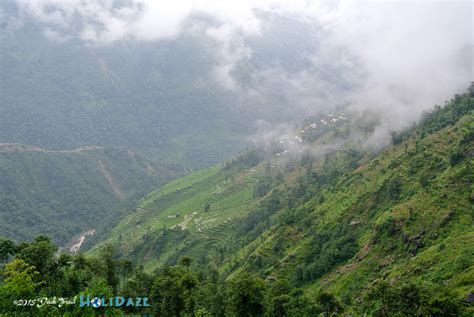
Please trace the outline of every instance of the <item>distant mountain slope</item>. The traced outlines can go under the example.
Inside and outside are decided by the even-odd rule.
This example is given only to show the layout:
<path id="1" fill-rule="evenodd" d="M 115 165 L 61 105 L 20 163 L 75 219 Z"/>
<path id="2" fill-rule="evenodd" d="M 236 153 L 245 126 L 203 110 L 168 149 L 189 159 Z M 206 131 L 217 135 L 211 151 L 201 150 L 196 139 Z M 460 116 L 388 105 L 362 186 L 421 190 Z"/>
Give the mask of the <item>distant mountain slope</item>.
<path id="1" fill-rule="evenodd" d="M 86 147 L 71 151 L 50 151 L 40 148 L 17 144 L 0 144 L 0 235 L 19 240 L 29 239 L 39 234 L 50 234 L 58 243 L 63 244 L 74 235 L 84 230 L 102 226 L 120 215 L 120 205 L 145 193 L 155 186 L 162 184 L 172 173 L 155 164 L 152 166 L 135 153 L 126 149 L 114 148 Z"/>
<path id="2" fill-rule="evenodd" d="M 123 255 L 131 257 L 151 270 L 166 263 L 173 264 L 182 256 L 191 256 L 197 265 L 217 269 L 230 280 L 235 273 L 247 271 L 270 280 L 285 278 L 302 287 L 311 295 L 323 290 L 335 293 L 354 314 L 385 309 L 378 297 L 386 281 L 394 287 L 411 282 L 434 291 L 441 288 L 443 294 L 460 301 L 473 290 L 474 272 L 474 186 L 474 86 L 469 93 L 458 95 L 446 106 L 425 115 L 418 126 L 393 135 L 393 144 L 379 153 L 363 145 L 374 125 L 367 118 L 333 122 L 325 119 L 308 125 L 293 140 L 311 143 L 291 160 L 287 151 L 248 151 L 226 164 L 193 174 L 161 188 L 143 199 L 135 214 L 123 220 L 107 240 L 115 245 Z M 340 144 L 331 149 L 330 144 Z M 281 141 L 290 139 L 282 136 Z"/>
<path id="3" fill-rule="evenodd" d="M 284 122 L 301 117 L 301 111 L 296 111 L 283 92 L 263 92 L 261 97 L 245 100 L 248 91 L 226 89 L 215 77 L 214 68 L 220 64 L 220 48 L 215 41 L 202 34 L 189 31 L 172 40 L 152 42 L 121 41 L 107 45 L 89 45 L 77 39 L 63 41 L 45 37 L 42 23 L 24 18 L 21 24 L 0 23 L 0 68 L 2 72 L 0 79 L 0 143 L 12 142 L 28 144 L 55 150 L 71 149 L 89 144 L 104 146 L 121 146 L 142 150 L 157 161 L 167 160 L 180 163 L 191 169 L 206 168 L 232 156 L 248 144 L 248 136 L 256 132 L 256 125 L 259 120 L 270 122 Z M 300 32 L 309 26 L 274 14 L 265 18 L 268 31 L 277 34 L 262 41 L 250 41 L 253 53 L 249 61 L 235 66 L 235 77 L 253 88 L 259 79 L 255 75 L 277 65 L 293 72 L 310 71 L 329 74 L 327 80 L 342 81 L 339 70 L 323 64 L 321 72 L 315 68 L 309 57 L 314 48 L 310 41 L 314 32 Z M 0 3 L 0 8 L 6 17 L 22 17 L 15 2 Z M 349 86 L 344 80 L 340 86 Z M 288 84 L 282 83 L 285 88 L 291 89 Z M 252 88 L 253 94 L 260 94 Z M 272 58 L 267 57 L 270 50 Z"/>

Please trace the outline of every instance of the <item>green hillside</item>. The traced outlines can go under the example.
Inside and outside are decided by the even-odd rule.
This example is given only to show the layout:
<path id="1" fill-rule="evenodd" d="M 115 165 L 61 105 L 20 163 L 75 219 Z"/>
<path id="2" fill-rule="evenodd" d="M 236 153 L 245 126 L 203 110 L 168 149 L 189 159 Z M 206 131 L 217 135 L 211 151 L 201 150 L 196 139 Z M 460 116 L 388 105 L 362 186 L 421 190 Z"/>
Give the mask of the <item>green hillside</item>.
<path id="1" fill-rule="evenodd" d="M 385 281 L 395 286 L 407 281 L 434 290 L 442 286 L 460 300 L 473 291 L 474 275 L 473 184 L 474 175 L 473 162 L 473 133 L 474 129 L 473 100 L 465 96 L 433 114 L 418 128 L 406 132 L 391 146 L 370 161 L 360 161 L 356 169 L 347 175 L 340 176 L 334 184 L 320 189 L 306 202 L 296 208 L 282 208 L 272 216 L 273 223 L 260 234 L 259 239 L 248 239 L 238 254 L 230 256 L 229 272 L 249 271 L 266 278 L 287 277 L 313 294 L 323 290 L 336 294 L 348 305 L 354 305 L 355 312 L 380 308 L 379 304 L 365 300 Z M 291 195 L 286 196 L 279 194 L 280 205 L 285 205 Z M 361 301 L 369 306 L 358 306 Z"/>
<path id="2" fill-rule="evenodd" d="M 473 218 L 474 186 L 474 85 L 467 94 L 458 95 L 446 105 L 425 114 L 418 125 L 392 134 L 392 144 L 385 146 L 366 143 L 379 124 L 377 116 L 358 116 L 349 109 L 305 121 L 295 134 L 282 135 L 258 149 L 249 149 L 223 164 L 197 172 L 162 186 L 145 197 L 110 232 L 109 236 L 86 254 L 57 254 L 57 248 L 48 237 L 39 236 L 31 241 L 18 244 L 6 239 L 0 239 L 0 262 L 2 277 L 0 284 L 0 311 L 13 316 L 21 312 L 28 314 L 73 316 L 105 314 L 118 316 L 148 313 L 163 316 L 472 316 L 474 285 L 474 233 Z M 71 297 L 80 294 L 135 297 L 147 296 L 150 307 L 81 307 L 77 305 L 29 307 L 11 305 L 18 298 L 33 298 L 56 294 Z M 97 166 L 109 166 L 104 152 L 93 149 L 65 154 L 95 160 Z M 5 153 L 22 147 L 21 153 L 43 153 L 38 149 L 8 145 Z M 107 188 L 110 195 L 117 194 L 112 187 Z"/>
<path id="3" fill-rule="evenodd" d="M 121 211 L 122 206 L 127 206 L 142 195 L 171 177 L 171 172 L 156 164 L 148 163 L 135 153 L 126 149 L 114 148 L 84 147 L 73 151 L 50 151 L 40 148 L 17 144 L 0 144 L 0 231 L 2 236 L 21 241 L 30 239 L 39 234 L 48 234 L 58 243 L 63 245 L 81 231 L 95 229 L 99 232 L 104 225 L 117 222 L 125 210 Z"/>
<path id="4" fill-rule="evenodd" d="M 211 267 L 229 281 L 246 271 L 270 281 L 284 278 L 314 297 L 322 291 L 333 293 L 352 312 L 390 310 L 376 296 L 388 282 L 395 291 L 411 283 L 430 294 L 443 285 L 443 292 L 460 302 L 468 294 L 474 290 L 474 239 L 472 202 L 474 198 L 473 139 L 474 123 L 472 90 L 470 94 L 458 95 L 446 106 L 425 114 L 419 125 L 392 135 L 392 145 L 380 151 L 363 143 L 377 124 L 377 120 L 354 118 L 331 123 L 330 119 L 343 116 L 329 116 L 326 124 L 315 128 L 306 122 L 299 135 L 302 143 L 299 154 L 280 152 L 278 142 L 265 151 L 250 150 L 224 164 L 192 174 L 162 187 L 141 200 L 139 207 L 113 230 L 108 241 L 116 246 L 121 256 L 133 258 L 150 271 L 166 264 L 176 264 L 181 257 L 192 257 L 196 267 Z M 321 150 L 333 142 L 341 145 L 330 150 Z"/>
<path id="5" fill-rule="evenodd" d="M 139 149 L 155 161 L 169 160 L 180 163 L 189 168 L 205 168 L 236 153 L 242 145 L 242 136 L 251 126 L 243 126 L 246 118 L 237 119 L 235 123 L 228 123 L 237 117 L 231 107 L 224 107 L 229 101 L 229 96 L 208 78 L 202 75 L 205 71 L 203 59 L 199 54 L 205 54 L 202 43 L 192 38 L 187 38 L 183 44 L 150 44 L 141 46 L 134 43 L 125 43 L 108 47 L 89 47 L 80 41 L 60 42 L 51 41 L 44 36 L 39 25 L 33 21 L 27 21 L 18 28 L 10 28 L 0 24 L 0 40 L 2 47 L 0 54 L 0 66 L 3 74 L 0 78 L 0 143 L 22 143 L 54 150 L 72 149 L 91 144 L 107 147 L 115 146 Z M 16 4 L 0 2 L 0 8 L 14 16 L 18 14 Z M 161 60 L 167 60 L 167 65 L 161 65 Z M 194 55 L 188 52 L 199 52 Z"/>
<path id="6" fill-rule="evenodd" d="M 122 254 L 141 259 L 151 268 L 167 263 L 176 262 L 177 255 L 183 253 L 195 255 L 199 255 L 201 248 L 217 245 L 231 228 L 231 223 L 237 218 L 244 216 L 248 210 L 252 209 L 255 202 L 253 198 L 255 183 L 260 172 L 255 170 L 244 171 L 236 173 L 235 167 L 230 165 L 226 167 L 216 166 L 190 175 L 170 183 L 140 200 L 139 206 L 125 218 L 118 225 L 111 233 L 111 240 L 115 241 Z M 244 153 L 239 159 L 247 166 L 257 164 L 259 159 L 257 152 L 252 151 Z M 165 250 L 170 250 L 169 254 L 161 254 Z"/>

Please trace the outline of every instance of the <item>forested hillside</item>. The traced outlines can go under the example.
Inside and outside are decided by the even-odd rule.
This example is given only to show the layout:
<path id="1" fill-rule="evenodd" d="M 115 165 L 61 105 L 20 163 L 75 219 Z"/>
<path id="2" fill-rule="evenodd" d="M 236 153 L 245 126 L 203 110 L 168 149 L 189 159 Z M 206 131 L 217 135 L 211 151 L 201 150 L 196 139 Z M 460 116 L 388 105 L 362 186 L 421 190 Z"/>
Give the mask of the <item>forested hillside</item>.
<path id="1" fill-rule="evenodd" d="M 253 137 L 274 124 L 289 124 L 311 113 L 325 110 L 326 106 L 310 109 L 307 105 L 316 93 L 312 92 L 300 100 L 292 96 L 301 91 L 295 83 L 301 80 L 307 85 L 315 83 L 306 73 L 317 73 L 334 87 L 346 92 L 352 86 L 338 75 L 347 68 L 322 61 L 315 64 L 310 57 L 316 46 L 309 40 L 319 31 L 305 22 L 268 12 L 259 14 L 267 34 L 262 39 L 245 38 L 245 44 L 252 48 L 252 53 L 235 59 L 227 77 L 236 82 L 235 87 L 226 87 L 215 71 L 222 66 L 223 44 L 219 38 L 208 36 L 207 30 L 220 33 L 211 16 L 194 15 L 187 19 L 182 32 L 174 38 L 161 41 L 138 41 L 128 38 L 108 43 L 94 43 L 72 36 L 74 27 L 62 36 L 37 15 L 45 5 L 45 15 L 66 13 L 61 9 L 53 10 L 54 5 L 66 5 L 65 11 L 75 8 L 64 3 L 33 3 L 18 1 L 1 1 L 0 8 L 0 144 L 4 144 L 0 150 L 0 220 L 0 234 L 20 242 L 41 233 L 48 234 L 61 246 L 81 232 L 99 226 L 113 228 L 126 212 L 133 210 L 134 200 L 169 180 L 216 164 L 233 156 L 252 142 Z M 98 151 L 75 151 L 76 148 L 99 146 L 107 157 L 99 160 L 92 157 Z M 132 150 L 145 164 L 128 161 L 128 156 L 116 148 Z M 237 39 L 235 51 L 240 54 L 243 39 Z M 149 175 L 146 164 L 157 170 L 157 175 Z M 125 7 L 130 3 L 118 1 L 115 7 Z M 11 144 L 22 144 L 13 151 Z M 287 78 L 286 72 L 296 74 Z"/>
<path id="2" fill-rule="evenodd" d="M 258 121 L 274 122 L 287 122 L 302 118 L 306 113 L 294 110 L 295 100 L 291 101 L 281 92 L 282 96 L 274 94 L 273 87 L 261 87 L 259 91 L 252 91 L 255 80 L 263 83 L 269 80 L 253 78 L 273 65 L 280 65 L 287 71 L 319 71 L 307 57 L 313 47 L 308 40 L 312 34 L 298 31 L 309 27 L 300 22 L 275 15 L 262 15 L 268 32 L 279 36 L 269 36 L 262 41 L 249 41 L 253 52 L 252 58 L 236 65 L 235 74 L 237 79 L 246 85 L 245 91 L 228 89 L 214 77 L 214 68 L 219 65 L 220 49 L 217 42 L 191 30 L 172 40 L 156 42 L 122 41 L 108 45 L 92 45 L 76 39 L 63 40 L 47 37 L 39 21 L 23 19 L 21 7 L 10 1 L 0 3 L 0 9 L 15 22 L 0 23 L 0 66 L 2 73 L 0 80 L 0 143 L 21 143 L 53 150 L 68 150 L 92 144 L 100 146 L 121 146 L 141 151 L 153 161 L 179 163 L 189 169 L 203 169 L 231 157 L 248 144 L 248 137 L 256 133 Z M 325 81 L 339 80 L 340 67 L 333 70 L 333 65 L 321 65 Z M 188 22 L 189 26 L 213 22 L 201 15 Z M 248 99 L 249 88 L 258 98 Z M 273 57 L 265 58 L 270 50 Z"/>
<path id="3" fill-rule="evenodd" d="M 125 206 L 158 185 L 162 184 L 174 174 L 168 165 L 166 169 L 157 164 L 148 162 L 135 153 L 126 149 L 114 148 L 85 147 L 70 151 L 51 151 L 40 148 L 17 144 L 0 144 L 0 231 L 2 236 L 19 241 L 27 240 L 41 233 L 53 237 L 55 242 L 62 245 L 84 230 L 101 229 L 118 221 L 125 211 Z"/>
<path id="4" fill-rule="evenodd" d="M 221 106 L 228 100 L 225 94 L 206 87 L 196 86 L 192 78 L 186 79 L 183 73 L 193 63 L 198 66 L 198 58 L 189 57 L 189 63 L 167 68 L 162 65 L 155 65 L 157 60 L 166 59 L 172 64 L 169 50 L 151 44 L 141 48 L 131 43 L 109 47 L 89 47 L 78 41 L 64 43 L 52 41 L 43 36 L 35 23 L 27 22 L 18 30 L 0 26 L 0 40 L 2 47 L 0 58 L 0 66 L 3 74 L 0 78 L 0 142 L 27 144 L 53 150 L 68 150 L 92 144 L 100 146 L 119 146 L 142 150 L 155 161 L 171 160 L 195 168 L 202 168 L 226 158 L 225 152 L 235 152 L 241 145 L 241 136 L 246 127 L 239 128 L 232 124 L 224 124 L 223 119 L 235 116 L 231 108 Z M 182 53 L 196 49 L 197 43 L 190 40 L 180 49 Z M 220 135 L 220 138 L 210 138 L 211 135 Z"/>
<path id="5" fill-rule="evenodd" d="M 377 123 L 376 119 L 353 117 L 349 111 L 309 120 L 293 138 L 286 134 L 261 150 L 248 150 L 221 165 L 195 173 L 166 185 L 143 198 L 138 208 L 112 231 L 110 238 L 86 255 L 56 254 L 57 248 L 47 237 L 39 236 L 31 242 L 18 244 L 6 239 L 0 240 L 3 281 L 0 285 L 0 309 L 9 315 L 21 312 L 43 314 L 152 313 L 162 316 L 314 316 L 318 315 L 431 316 L 471 316 L 474 279 L 473 184 L 474 90 L 472 85 L 470 92 L 456 97 L 446 106 L 425 114 L 419 125 L 391 135 L 393 144 L 382 149 L 363 145 Z M 150 307 L 94 308 L 75 305 L 30 307 L 11 305 L 15 299 L 59 294 L 69 297 L 79 294 L 90 294 L 107 298 L 116 294 L 129 297 L 148 297 Z M 337 141 L 341 145 L 322 151 L 328 141 Z M 282 147 L 292 145 L 292 151 Z"/>
<path id="6" fill-rule="evenodd" d="M 142 199 L 138 208 L 112 231 L 109 239 L 97 246 L 87 255 L 57 254 L 57 247 L 44 235 L 28 243 L 17 244 L 7 239 L 0 240 L 3 281 L 0 285 L 0 309 L 9 315 L 21 312 L 43 314 L 125 313 L 148 312 L 164 316 L 262 316 L 368 315 L 385 316 L 469 316 L 473 314 L 474 251 L 473 212 L 474 88 L 471 84 L 470 93 L 458 95 L 443 108 L 439 107 L 426 114 L 418 125 L 391 135 L 393 144 L 381 149 L 363 144 L 378 123 L 368 116 L 356 117 L 348 110 L 307 121 L 295 136 L 284 135 L 261 150 L 247 150 L 225 163 L 169 183 Z M 12 306 L 15 299 L 58 295 L 70 297 L 76 295 L 146 297 L 150 300 L 150 307 L 97 308 L 74 305 Z M 83 155 L 95 161 L 106 159 L 94 151 Z M 25 155 L 43 153 L 38 149 L 29 149 Z M 328 143 L 338 141 L 339 146 L 327 148 Z M 9 145 L 8 152 L 23 147 Z M 118 194 L 111 188 L 107 188 L 110 195 Z M 292 145 L 292 151 L 283 148 Z"/>
<path id="7" fill-rule="evenodd" d="M 473 290 L 474 273 L 473 198 L 473 105 L 474 88 L 471 84 L 470 92 L 456 97 L 446 106 L 425 114 L 418 126 L 392 134 L 392 145 L 380 151 L 363 144 L 377 123 L 367 117 L 341 120 L 320 119 L 321 124 L 308 125 L 294 139 L 311 145 L 299 149 L 292 159 L 290 151 L 271 147 L 265 151 L 249 150 L 222 165 L 196 173 L 167 185 L 145 197 L 134 213 L 122 221 L 107 241 L 116 247 L 121 256 L 132 258 L 149 270 L 179 263 L 180 258 L 192 258 L 195 270 L 214 270 L 224 281 L 238 280 L 244 272 L 250 273 L 270 285 L 282 279 L 300 288 L 311 297 L 324 291 L 336 295 L 339 304 L 352 314 L 375 312 L 384 315 L 400 312 L 410 315 L 419 314 L 422 308 L 433 305 L 442 311 L 443 307 L 457 307 Z M 332 142 L 342 144 L 330 150 L 321 151 Z M 406 307 L 403 301 L 410 302 L 410 307 Z M 289 139 L 285 135 L 280 141 Z"/>

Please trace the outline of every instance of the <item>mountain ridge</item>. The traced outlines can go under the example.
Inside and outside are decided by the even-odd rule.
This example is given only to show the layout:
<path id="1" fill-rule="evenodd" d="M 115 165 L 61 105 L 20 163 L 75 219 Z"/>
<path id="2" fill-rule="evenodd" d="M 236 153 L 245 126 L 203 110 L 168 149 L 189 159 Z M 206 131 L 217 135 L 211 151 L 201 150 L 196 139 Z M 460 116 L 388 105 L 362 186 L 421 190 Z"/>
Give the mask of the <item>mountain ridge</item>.
<path id="1" fill-rule="evenodd" d="M 2 233 L 9 238 L 25 240 L 40 232 L 50 234 L 57 243 L 63 245 L 76 234 L 93 226 L 97 230 L 99 235 L 106 231 L 108 221 L 114 221 L 123 214 L 122 207 L 133 203 L 140 195 L 154 187 L 180 174 L 177 169 L 174 173 L 171 166 L 166 166 L 148 161 L 132 150 L 124 148 L 112 148 L 93 146 L 82 147 L 72 150 L 52 150 L 20 144 L 2 143 L 0 147 L 0 207 L 2 223 L 1 228 Z M 30 221 L 36 222 L 33 228 Z M 92 219 L 99 216 L 98 220 Z"/>

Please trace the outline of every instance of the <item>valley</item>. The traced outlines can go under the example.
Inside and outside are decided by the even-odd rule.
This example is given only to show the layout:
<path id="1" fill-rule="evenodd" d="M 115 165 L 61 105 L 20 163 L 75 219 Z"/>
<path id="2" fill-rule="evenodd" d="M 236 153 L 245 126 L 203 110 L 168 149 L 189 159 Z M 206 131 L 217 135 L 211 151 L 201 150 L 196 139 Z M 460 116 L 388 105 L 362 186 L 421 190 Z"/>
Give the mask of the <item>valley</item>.
<path id="1" fill-rule="evenodd" d="M 220 1 L 90 0 L 64 1 L 0 0 L 0 317 L 31 316 L 294 317 L 459 317 L 474 317 L 474 146 L 473 1 Z"/>
<path id="2" fill-rule="evenodd" d="M 66 294 L 76 293 L 69 286 L 69 274 L 81 274 L 74 283 L 82 283 L 88 292 L 116 290 L 123 294 L 147 294 L 154 305 L 146 311 L 167 315 L 205 311 L 212 315 L 245 315 L 242 309 L 254 311 L 249 315 L 274 314 L 280 300 L 284 300 L 283 315 L 346 314 L 350 315 L 411 313 L 469 316 L 473 311 L 469 300 L 474 290 L 473 174 L 474 88 L 471 84 L 468 92 L 457 96 L 444 106 L 425 113 L 417 125 L 392 133 L 388 144 L 370 143 L 379 123 L 377 116 L 361 116 L 349 111 L 339 120 L 330 121 L 334 113 L 307 119 L 295 129 L 265 140 L 260 146 L 243 150 L 232 159 L 173 180 L 134 200 L 112 226 L 99 235 L 90 227 L 97 223 L 96 214 L 69 246 L 70 254 L 55 256 L 57 248 L 48 237 L 38 236 L 34 241 L 16 246 L 12 241 L 0 239 L 2 257 L 13 261 L 5 265 L 23 265 L 28 261 L 41 269 L 42 279 Z M 129 151 L 114 150 L 114 163 L 108 161 L 110 150 L 93 148 L 92 152 L 73 151 L 67 155 L 83 155 L 95 165 L 94 175 L 98 175 L 111 200 L 120 202 L 116 185 L 127 194 L 129 175 L 148 175 L 150 167 Z M 2 155 L 15 155 L 25 146 L 8 146 Z M 235 302 L 250 295 L 255 304 L 236 306 Z M 30 155 L 59 154 L 32 149 Z M 33 250 L 42 250 L 47 256 L 36 258 Z M 117 157 L 124 160 L 118 175 Z M 191 307 L 179 304 L 192 299 Z M 63 266 L 64 274 L 54 270 Z M 33 170 L 41 171 L 41 166 L 35 165 Z M 404 305 L 408 301 L 414 304 L 408 308 Z M 225 293 L 234 300 L 222 298 Z"/>

